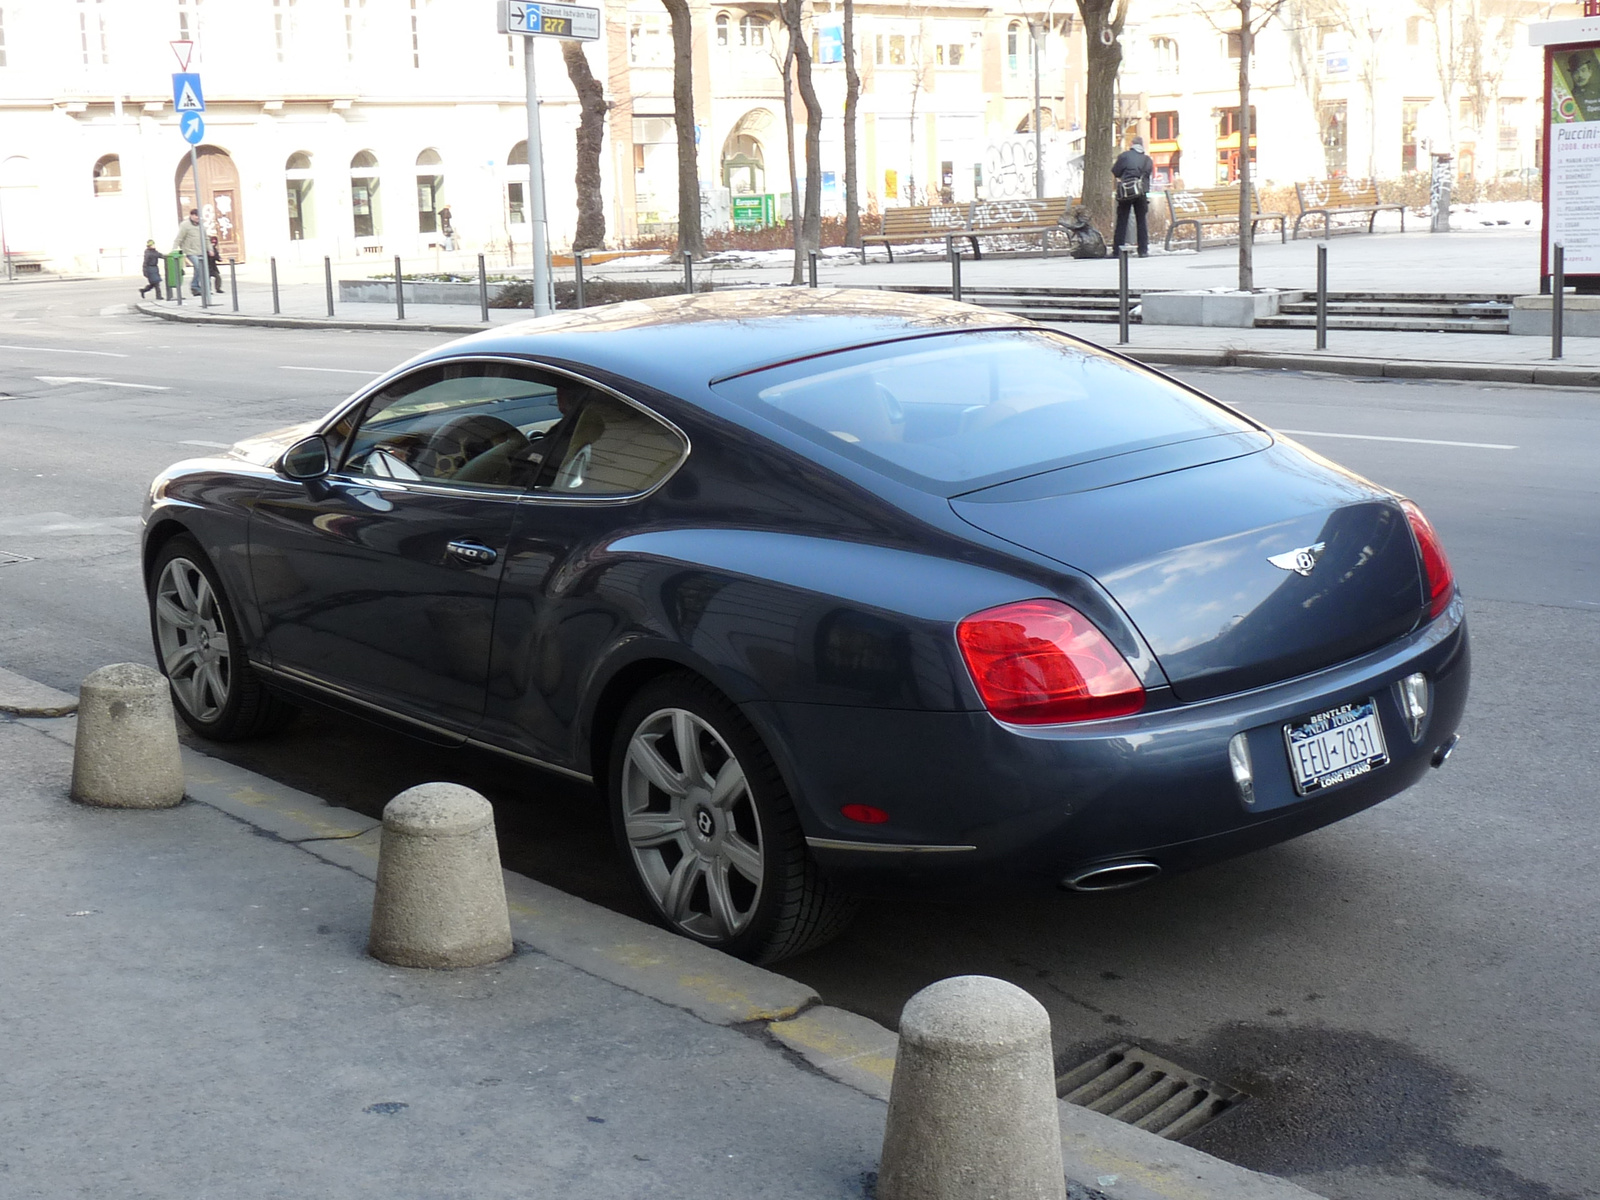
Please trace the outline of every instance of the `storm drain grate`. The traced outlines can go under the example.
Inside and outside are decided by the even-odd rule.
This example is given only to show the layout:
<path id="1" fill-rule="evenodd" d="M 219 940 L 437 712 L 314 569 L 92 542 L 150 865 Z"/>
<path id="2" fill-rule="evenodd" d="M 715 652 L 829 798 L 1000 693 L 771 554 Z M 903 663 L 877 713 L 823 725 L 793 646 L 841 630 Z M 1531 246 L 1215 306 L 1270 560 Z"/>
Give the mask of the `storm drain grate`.
<path id="1" fill-rule="evenodd" d="M 0 550 L 0 566 L 11 565 L 24 562 L 33 561 L 31 557 L 7 551 Z"/>
<path id="2" fill-rule="evenodd" d="M 1129 1043 L 1121 1043 L 1057 1078 L 1057 1093 L 1060 1098 L 1172 1140 L 1183 1139 L 1248 1097 L 1242 1092 L 1197 1075 Z"/>

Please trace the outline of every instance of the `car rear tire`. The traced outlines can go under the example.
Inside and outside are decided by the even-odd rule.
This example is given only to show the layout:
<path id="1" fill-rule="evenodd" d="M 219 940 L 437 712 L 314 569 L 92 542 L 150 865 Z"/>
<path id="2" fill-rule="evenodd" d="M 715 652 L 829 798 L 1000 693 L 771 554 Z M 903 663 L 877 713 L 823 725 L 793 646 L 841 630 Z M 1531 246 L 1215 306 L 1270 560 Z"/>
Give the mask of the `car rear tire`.
<path id="1" fill-rule="evenodd" d="M 827 882 L 808 853 L 796 812 L 778 769 L 756 733 L 733 704 L 697 675 L 677 672 L 648 683 L 624 708 L 611 749 L 607 785 L 614 831 L 622 859 L 640 895 L 660 922 L 675 932 L 753 962 L 771 962 L 809 950 L 837 936 L 855 915 L 855 901 Z"/>
<path id="2" fill-rule="evenodd" d="M 193 538 L 180 534 L 163 545 L 154 561 L 147 584 L 153 640 L 160 669 L 168 678 L 176 712 L 194 731 L 211 740 L 230 741 L 260 736 L 282 727 L 296 712 L 292 705 L 268 690 L 248 663 L 235 613 L 213 566 Z"/>

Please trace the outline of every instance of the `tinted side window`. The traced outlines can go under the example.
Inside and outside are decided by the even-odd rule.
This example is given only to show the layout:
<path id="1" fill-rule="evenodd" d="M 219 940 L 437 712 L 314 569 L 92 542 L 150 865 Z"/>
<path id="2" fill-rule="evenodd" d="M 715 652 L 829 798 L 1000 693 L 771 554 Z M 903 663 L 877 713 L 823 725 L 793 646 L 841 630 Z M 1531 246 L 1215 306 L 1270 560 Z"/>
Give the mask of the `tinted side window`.
<path id="1" fill-rule="evenodd" d="M 645 413 L 610 396 L 591 390 L 572 426 L 558 464 L 547 486 L 554 495 L 625 496 L 646 492 L 667 476 L 681 460 L 686 448 L 679 435 Z"/>
<path id="2" fill-rule="evenodd" d="M 466 362 L 427 367 L 398 381 L 370 401 L 345 455 L 344 468 L 349 474 L 494 490 L 526 491 L 536 486 L 549 450 L 560 440 L 564 381 L 513 364 Z M 568 397 L 566 408 L 576 406 Z"/>

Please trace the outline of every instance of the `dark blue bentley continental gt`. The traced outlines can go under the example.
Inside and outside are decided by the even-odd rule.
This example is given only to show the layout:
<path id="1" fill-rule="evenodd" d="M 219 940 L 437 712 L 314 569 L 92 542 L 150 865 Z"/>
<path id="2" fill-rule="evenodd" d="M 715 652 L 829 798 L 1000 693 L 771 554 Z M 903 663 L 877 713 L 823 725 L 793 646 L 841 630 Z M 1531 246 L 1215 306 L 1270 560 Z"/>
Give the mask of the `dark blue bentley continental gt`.
<path id="1" fill-rule="evenodd" d="M 593 781 L 608 803 L 620 852 L 645 899 L 669 928 L 750 959 L 771 960 L 819 943 L 848 919 L 852 895 L 891 888 L 954 892 L 1004 883 L 1109 890 L 1274 843 L 1338 820 L 1401 792 L 1451 751 L 1469 687 L 1468 637 L 1454 579 L 1435 533 L 1419 509 L 1174 380 L 1081 341 L 977 307 L 863 291 L 773 289 L 620 304 L 493 330 L 422 354 L 317 421 L 171 467 L 152 484 L 143 553 L 156 649 L 182 717 L 200 734 L 227 740 L 270 731 L 298 699 L 330 703 Z"/>

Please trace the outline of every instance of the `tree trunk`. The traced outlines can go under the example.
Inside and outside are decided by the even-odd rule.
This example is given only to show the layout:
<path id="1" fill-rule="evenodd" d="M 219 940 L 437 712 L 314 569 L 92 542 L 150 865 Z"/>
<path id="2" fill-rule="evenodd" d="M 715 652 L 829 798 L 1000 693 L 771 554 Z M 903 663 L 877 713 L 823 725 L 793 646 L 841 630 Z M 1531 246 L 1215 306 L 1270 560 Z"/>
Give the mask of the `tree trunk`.
<path id="1" fill-rule="evenodd" d="M 784 115 L 791 201 L 790 230 L 794 254 L 792 284 L 799 285 L 804 281 L 804 251 L 803 226 L 797 206 L 799 190 L 794 129 L 792 70 L 794 59 L 793 40 L 790 36 L 782 63 Z"/>
<path id="2" fill-rule="evenodd" d="M 578 217 L 573 246 L 575 252 L 604 246 L 606 228 L 600 164 L 606 117 L 610 106 L 605 98 L 603 86 L 590 69 L 581 42 L 563 41 L 561 45 L 568 76 L 579 98 L 581 115 L 576 135 L 576 173 L 575 177 Z"/>
<path id="3" fill-rule="evenodd" d="M 1240 19 L 1239 102 L 1239 230 L 1238 287 L 1240 291 L 1251 291 L 1253 287 L 1253 242 L 1250 215 L 1252 211 L 1249 143 L 1253 127 L 1250 118 L 1250 60 L 1253 48 L 1253 30 L 1251 26 L 1251 0 L 1237 0 Z"/>
<path id="4" fill-rule="evenodd" d="M 1114 197 L 1111 182 L 1111 168 L 1115 155 L 1115 86 L 1123 51 L 1118 39 L 1126 12 L 1126 0 L 1078 0 L 1078 8 L 1083 21 L 1086 44 L 1087 73 L 1083 175 L 1083 202 L 1093 221 L 1109 241 L 1115 212 Z M 1102 41 L 1102 33 L 1110 33 L 1110 45 Z"/>
<path id="5" fill-rule="evenodd" d="M 814 87 L 810 46 L 806 39 L 803 24 L 803 0 L 785 0 L 782 10 L 789 32 L 790 47 L 794 56 L 796 85 L 807 114 L 807 126 L 804 151 L 807 170 L 803 211 L 803 239 L 805 252 L 815 251 L 820 247 L 821 183 L 820 143 L 822 119 L 822 108 Z"/>
<path id="6" fill-rule="evenodd" d="M 860 210 L 858 191 L 856 128 L 856 114 L 861 82 L 856 66 L 853 38 L 854 0 L 843 0 L 843 50 L 846 79 L 846 89 L 843 113 L 845 193 L 845 218 L 844 245 L 857 248 L 861 247 Z"/>
<path id="7" fill-rule="evenodd" d="M 705 255 L 700 216 L 700 195 L 695 138 L 692 67 L 692 25 L 687 0 L 661 0 L 670 17 L 674 52 L 673 98 L 678 154 L 678 252 L 692 254 L 698 259 Z"/>

